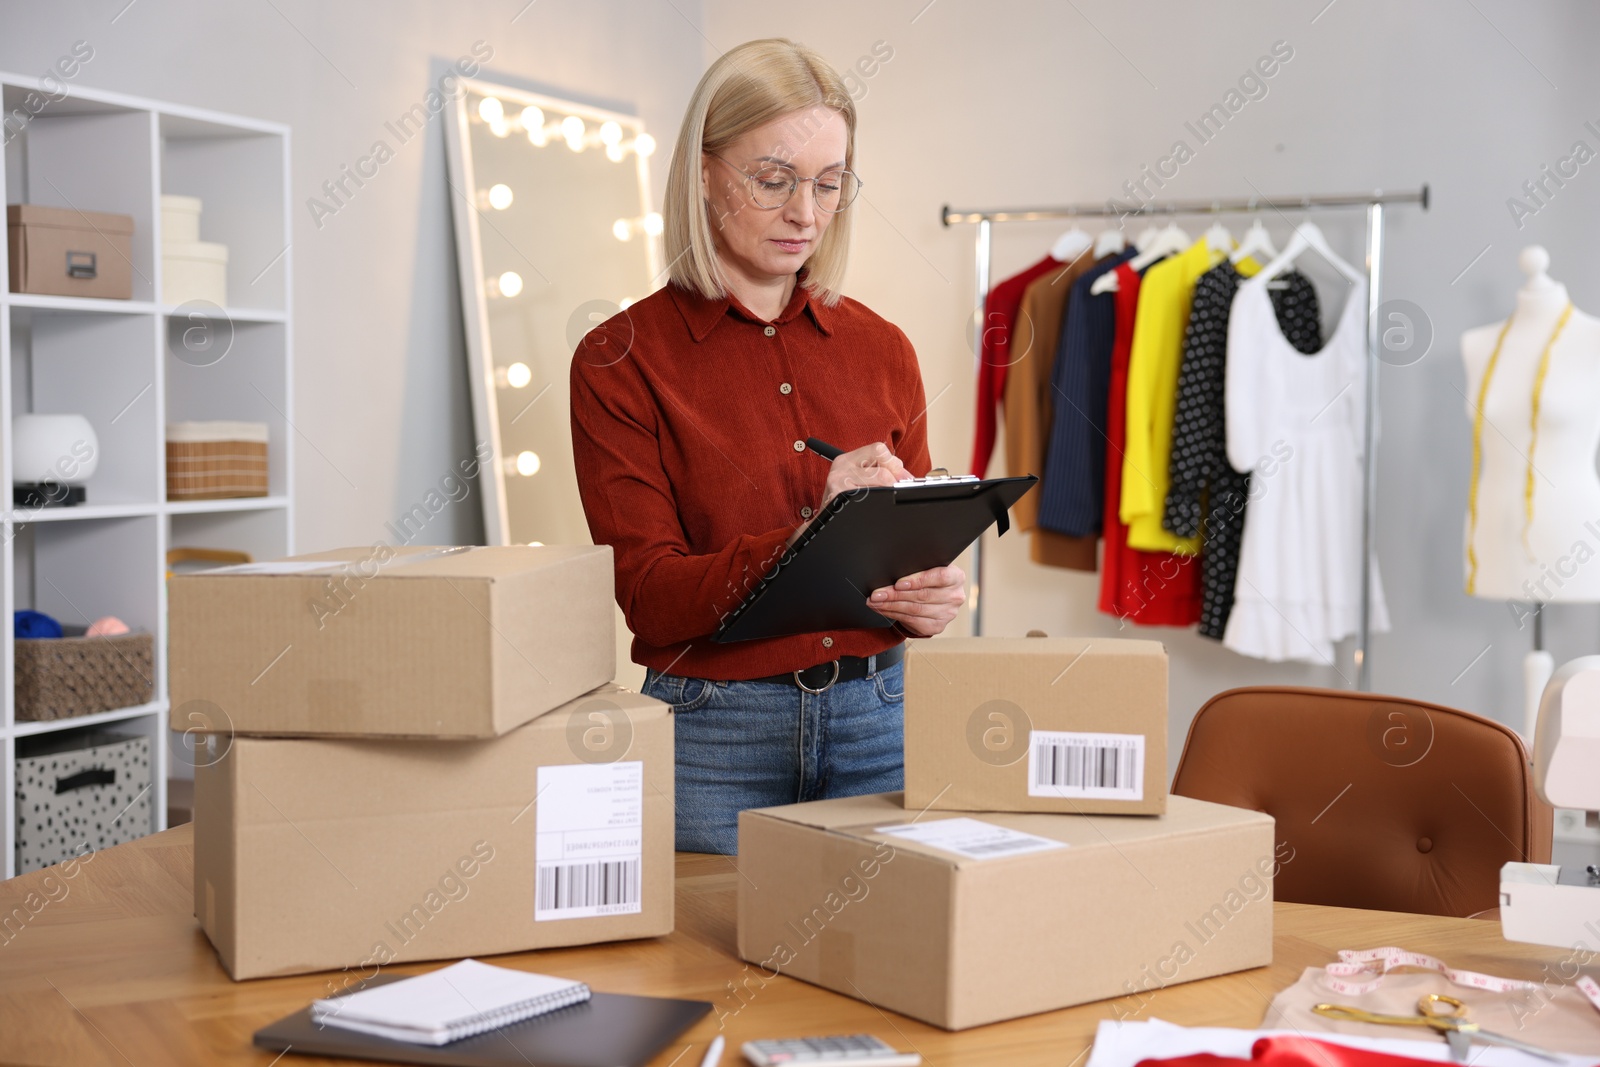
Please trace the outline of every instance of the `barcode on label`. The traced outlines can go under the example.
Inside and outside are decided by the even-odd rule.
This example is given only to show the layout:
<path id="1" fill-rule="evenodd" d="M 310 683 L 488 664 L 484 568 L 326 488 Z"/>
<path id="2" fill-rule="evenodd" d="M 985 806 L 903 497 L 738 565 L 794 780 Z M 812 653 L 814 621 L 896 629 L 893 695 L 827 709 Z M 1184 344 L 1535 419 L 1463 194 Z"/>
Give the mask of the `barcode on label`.
<path id="1" fill-rule="evenodd" d="M 538 868 L 536 891 L 536 914 L 542 914 L 581 909 L 615 908 L 620 911 L 635 911 L 640 901 L 640 859 L 548 865 Z"/>
<path id="2" fill-rule="evenodd" d="M 1033 731 L 1030 736 L 1029 769 L 1029 795 L 1087 799 L 1120 799 L 1139 800 L 1143 798 L 1144 735 L 1102 734 L 1078 734 L 1058 732 Z"/>
<path id="3" fill-rule="evenodd" d="M 968 844 L 962 847 L 962 851 L 970 856 L 977 857 L 1023 852 L 1038 851 L 1037 845 L 1034 841 L 1026 840 L 1020 842 L 1012 840 L 1003 840 L 991 842 Z"/>

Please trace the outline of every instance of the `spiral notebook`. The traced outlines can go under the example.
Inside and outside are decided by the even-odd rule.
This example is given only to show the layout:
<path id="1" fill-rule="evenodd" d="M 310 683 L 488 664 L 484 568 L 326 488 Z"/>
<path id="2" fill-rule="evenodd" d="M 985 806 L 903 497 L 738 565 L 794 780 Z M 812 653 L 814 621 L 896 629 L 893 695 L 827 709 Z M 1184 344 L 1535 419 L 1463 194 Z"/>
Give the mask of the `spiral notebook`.
<path id="1" fill-rule="evenodd" d="M 581 982 L 493 966 L 469 958 L 447 967 L 423 975 L 339 997 L 314 1001 L 311 1010 L 313 1022 L 400 1041 L 439 1046 L 589 1000 L 590 988 Z"/>

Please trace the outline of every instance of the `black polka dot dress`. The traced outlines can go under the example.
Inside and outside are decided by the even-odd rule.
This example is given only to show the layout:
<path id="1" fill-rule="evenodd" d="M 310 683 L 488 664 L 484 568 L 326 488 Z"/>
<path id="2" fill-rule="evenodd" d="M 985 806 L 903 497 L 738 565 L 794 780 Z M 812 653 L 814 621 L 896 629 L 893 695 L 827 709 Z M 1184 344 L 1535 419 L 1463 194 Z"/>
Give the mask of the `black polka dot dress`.
<path id="1" fill-rule="evenodd" d="M 1163 527 L 1181 537 L 1202 536 L 1202 603 L 1199 634 L 1221 641 L 1232 608 L 1250 480 L 1249 472 L 1236 472 L 1227 461 L 1224 398 L 1229 313 L 1236 290 L 1244 276 L 1234 264 L 1226 260 L 1200 277 L 1196 286 L 1180 365 Z M 1282 333 L 1298 351 L 1312 355 L 1323 348 L 1317 291 L 1306 275 L 1290 270 L 1273 282 L 1269 291 Z"/>

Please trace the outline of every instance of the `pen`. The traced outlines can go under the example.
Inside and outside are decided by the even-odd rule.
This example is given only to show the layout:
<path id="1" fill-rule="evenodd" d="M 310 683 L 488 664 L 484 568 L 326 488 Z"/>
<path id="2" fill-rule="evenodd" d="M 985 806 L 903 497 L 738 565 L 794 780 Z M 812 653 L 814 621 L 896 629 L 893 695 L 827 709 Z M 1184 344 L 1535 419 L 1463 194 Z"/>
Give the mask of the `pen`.
<path id="1" fill-rule="evenodd" d="M 710 1044 L 702 1061 L 701 1067 L 718 1067 L 725 1043 L 723 1035 L 717 1035 Z"/>
<path id="2" fill-rule="evenodd" d="M 831 461 L 841 455 L 843 450 L 826 443 L 815 437 L 808 437 L 805 443 L 809 449 L 823 458 Z"/>

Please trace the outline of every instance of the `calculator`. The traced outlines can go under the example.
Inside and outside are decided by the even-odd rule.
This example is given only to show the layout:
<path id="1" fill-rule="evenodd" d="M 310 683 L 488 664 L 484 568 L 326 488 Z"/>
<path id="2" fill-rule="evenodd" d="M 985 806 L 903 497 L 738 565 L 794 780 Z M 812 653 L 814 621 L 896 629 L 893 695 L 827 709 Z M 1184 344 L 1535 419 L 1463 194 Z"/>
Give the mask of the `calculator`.
<path id="1" fill-rule="evenodd" d="M 857 1035 L 750 1041 L 743 1044 L 742 1051 L 746 1060 L 756 1067 L 770 1067 L 824 1064 L 828 1067 L 917 1067 L 921 1062 L 921 1054 L 900 1052 L 873 1035 Z"/>

